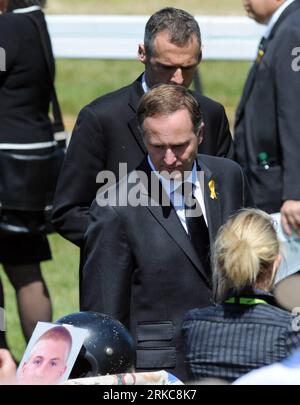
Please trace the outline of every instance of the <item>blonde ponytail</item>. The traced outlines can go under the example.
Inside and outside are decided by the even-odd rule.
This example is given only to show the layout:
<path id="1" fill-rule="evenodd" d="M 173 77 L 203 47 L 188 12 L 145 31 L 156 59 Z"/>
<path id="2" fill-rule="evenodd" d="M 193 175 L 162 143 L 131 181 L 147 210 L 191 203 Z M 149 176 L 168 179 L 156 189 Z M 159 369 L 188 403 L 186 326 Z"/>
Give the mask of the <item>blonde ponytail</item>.
<path id="1" fill-rule="evenodd" d="M 246 286 L 254 286 L 259 279 L 268 272 L 272 272 L 272 265 L 279 253 L 280 245 L 273 224 L 272 219 L 269 215 L 262 211 L 254 209 L 244 209 L 239 211 L 236 215 L 229 219 L 225 225 L 220 229 L 213 250 L 213 281 L 215 298 L 217 302 L 223 301 L 230 289 L 238 293 Z"/>

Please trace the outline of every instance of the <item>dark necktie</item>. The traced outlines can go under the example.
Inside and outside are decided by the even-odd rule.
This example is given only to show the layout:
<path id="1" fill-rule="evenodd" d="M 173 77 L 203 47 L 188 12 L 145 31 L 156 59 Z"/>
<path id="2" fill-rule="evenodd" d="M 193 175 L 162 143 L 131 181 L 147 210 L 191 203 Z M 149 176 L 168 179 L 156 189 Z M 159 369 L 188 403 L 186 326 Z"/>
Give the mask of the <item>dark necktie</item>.
<path id="1" fill-rule="evenodd" d="M 188 201 L 188 205 L 185 205 L 186 223 L 188 231 L 189 238 L 190 238 L 194 248 L 200 259 L 205 269 L 209 272 L 210 266 L 210 261 L 209 257 L 210 249 L 209 234 L 201 208 L 198 201 L 192 193 L 192 201 L 189 197 Z"/>

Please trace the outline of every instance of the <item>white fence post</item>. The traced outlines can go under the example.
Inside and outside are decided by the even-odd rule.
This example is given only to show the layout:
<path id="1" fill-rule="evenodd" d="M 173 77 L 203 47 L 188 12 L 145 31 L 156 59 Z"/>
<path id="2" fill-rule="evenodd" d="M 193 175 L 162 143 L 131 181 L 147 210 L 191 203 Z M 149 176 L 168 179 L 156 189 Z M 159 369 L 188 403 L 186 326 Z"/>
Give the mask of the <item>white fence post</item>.
<path id="1" fill-rule="evenodd" d="M 143 41 L 144 28 L 149 16 L 88 15 L 48 15 L 47 19 L 55 56 L 59 58 L 88 58 L 111 59 L 136 59 L 138 43 Z M 253 60 L 260 37 L 265 27 L 258 24 L 246 17 L 223 16 L 203 16 L 196 17 L 202 33 L 203 51 L 203 59 L 240 60 Z"/>

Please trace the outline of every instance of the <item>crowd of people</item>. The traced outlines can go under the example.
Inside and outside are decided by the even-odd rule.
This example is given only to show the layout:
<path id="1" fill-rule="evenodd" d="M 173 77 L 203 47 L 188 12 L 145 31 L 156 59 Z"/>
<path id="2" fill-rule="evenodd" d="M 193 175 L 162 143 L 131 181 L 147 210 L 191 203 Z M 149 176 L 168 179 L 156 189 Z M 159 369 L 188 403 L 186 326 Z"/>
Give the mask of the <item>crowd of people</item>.
<path id="1" fill-rule="evenodd" d="M 29 339 L 37 321 L 51 321 L 51 302 L 40 271 L 40 262 L 52 258 L 43 226 L 43 233 L 34 223 L 50 220 L 46 208 L 53 205 L 52 224 L 56 231 L 80 248 L 80 310 L 102 313 L 120 321 L 130 332 L 135 343 L 135 372 L 165 370 L 183 381 L 198 381 L 205 378 L 219 378 L 231 383 L 254 369 L 280 362 L 291 355 L 299 346 L 300 332 L 293 327 L 293 316 L 277 304 L 272 293 L 276 274 L 282 258 L 279 240 L 270 213 L 280 212 L 283 230 L 288 234 L 300 232 L 300 188 L 297 178 L 297 161 L 299 149 L 300 73 L 293 68 L 294 48 L 300 45 L 300 0 L 244 0 L 245 9 L 250 17 L 267 26 L 259 46 L 257 57 L 252 66 L 237 111 L 233 138 L 224 107 L 216 101 L 189 89 L 202 58 L 202 43 L 199 25 L 192 15 L 181 9 L 166 7 L 152 14 L 145 27 L 144 42 L 138 45 L 138 57 L 145 69 L 134 82 L 125 87 L 94 100 L 80 111 L 59 175 L 54 200 L 47 193 L 43 196 L 45 209 L 12 205 L 5 175 L 0 175 L 1 222 L 6 226 L 6 233 L 0 228 L 0 260 L 17 293 L 19 311 L 25 337 Z M 56 147 L 54 129 L 48 114 L 53 95 L 54 60 L 40 0 L 0 0 L 0 46 L 7 51 L 7 70 L 0 73 L 0 161 L 23 161 L 51 160 Z M 14 373 L 14 362 L 3 348 L 0 352 L 0 381 L 9 381 L 6 366 Z M 7 346 L 2 332 L 0 346 Z M 0 306 L 4 305 L 0 283 Z M 39 196 L 39 188 L 29 191 Z M 15 188 L 12 193 L 18 196 L 20 189 Z M 23 173 L 17 180 L 22 183 Z"/>

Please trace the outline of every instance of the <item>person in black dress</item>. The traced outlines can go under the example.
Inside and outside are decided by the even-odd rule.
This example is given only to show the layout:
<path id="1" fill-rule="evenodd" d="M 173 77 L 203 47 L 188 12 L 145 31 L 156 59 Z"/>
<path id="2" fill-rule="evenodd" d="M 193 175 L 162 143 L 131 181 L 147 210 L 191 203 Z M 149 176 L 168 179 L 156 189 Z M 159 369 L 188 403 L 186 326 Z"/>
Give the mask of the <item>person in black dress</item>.
<path id="1" fill-rule="evenodd" d="M 48 154 L 55 143 L 53 137 L 52 125 L 48 115 L 52 84 L 38 29 L 30 17 L 34 17 L 45 34 L 54 75 L 54 60 L 49 36 L 42 8 L 46 2 L 39 0 L 0 0 L 0 47 L 5 50 L 6 58 L 6 71 L 0 71 L 0 153 L 6 153 L 11 152 L 32 155 Z M 51 252 L 46 236 L 42 235 L 35 236 L 18 236 L 11 239 L 1 238 L 0 245 L 0 260 L 8 277 L 16 292 L 18 307 L 23 333 L 28 342 L 37 321 L 51 321 L 52 315 L 51 302 L 46 285 L 41 273 L 40 262 L 51 259 Z M 12 212 L 14 223 L 23 224 L 39 220 L 37 214 L 32 213 Z M 5 220 L 3 211 L 0 215 L 0 222 Z"/>

